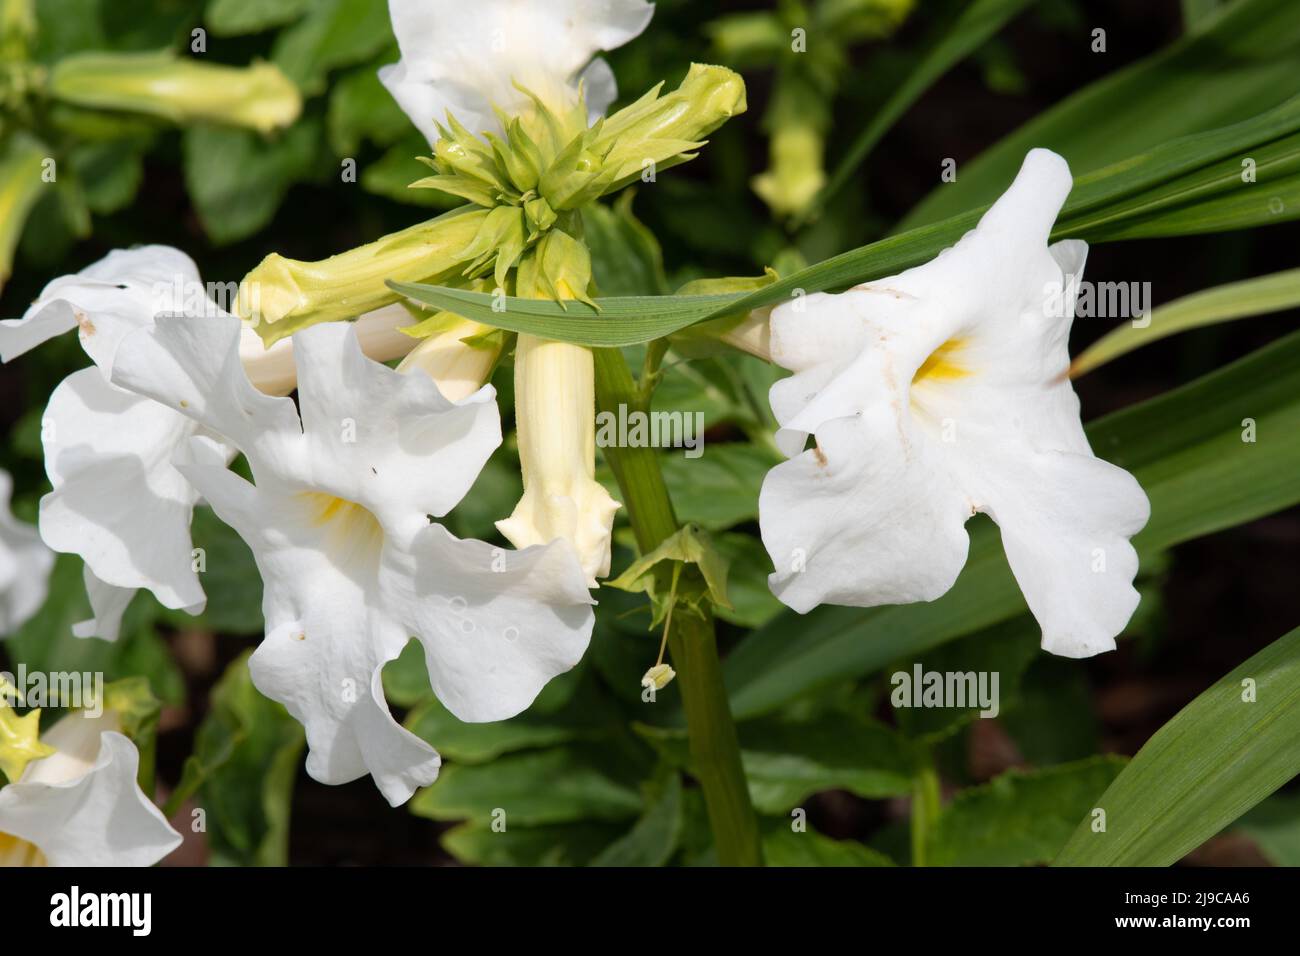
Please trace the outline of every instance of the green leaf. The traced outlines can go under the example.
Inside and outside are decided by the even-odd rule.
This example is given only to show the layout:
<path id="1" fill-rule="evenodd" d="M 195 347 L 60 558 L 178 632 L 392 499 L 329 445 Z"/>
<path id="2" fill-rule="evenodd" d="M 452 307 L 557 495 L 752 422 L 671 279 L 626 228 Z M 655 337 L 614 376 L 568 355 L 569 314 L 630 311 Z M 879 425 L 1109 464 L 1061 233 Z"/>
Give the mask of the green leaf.
<path id="1" fill-rule="evenodd" d="M 749 628 L 758 627 L 766 623 L 785 608 L 772 593 L 767 583 L 768 563 L 761 541 L 749 534 L 730 532 L 714 535 L 714 545 L 729 566 L 728 593 L 732 606 L 714 608 L 715 617 Z"/>
<path id="2" fill-rule="evenodd" d="M 645 592 L 656 604 L 666 596 L 657 593 L 654 568 L 663 561 L 695 565 L 703 578 L 710 601 L 716 606 L 731 607 L 727 595 L 727 564 L 713 547 L 710 536 L 696 525 L 687 522 L 652 551 L 639 557 L 619 576 L 605 582 L 607 586 L 636 593 Z M 660 623 L 667 608 L 657 606 L 652 626 Z"/>
<path id="3" fill-rule="evenodd" d="M 1016 700 L 1022 677 L 1038 653 L 1038 629 L 1031 616 L 1023 615 L 929 651 L 917 660 L 900 660 L 893 665 L 893 672 L 909 675 L 913 706 L 896 706 L 894 711 L 899 729 L 909 737 L 933 743 L 945 738 L 972 721 L 980 718 L 981 706 L 977 700 L 970 700 L 967 707 L 917 707 L 916 700 L 923 690 L 914 679 L 915 668 L 919 666 L 921 673 L 997 675 L 998 684 L 995 693 L 991 684 L 985 684 L 1000 711 L 1010 708 Z M 891 695 L 900 689 L 890 676 Z"/>
<path id="4" fill-rule="evenodd" d="M 1296 98 L 1240 123 L 1165 143 L 1078 179 L 1052 233 L 1052 239 L 1077 238 L 1089 241 L 1234 229 L 1285 221 L 1300 214 L 1300 99 Z M 628 346 L 666 336 L 699 322 L 773 305 L 795 294 L 842 288 L 888 275 L 929 260 L 976 225 L 983 209 L 976 209 L 836 256 L 746 294 L 599 298 L 590 304 L 507 297 L 419 283 L 388 282 L 392 289 L 414 300 L 453 312 L 487 325 L 595 347 Z M 1244 151 L 1257 152 L 1260 170 L 1275 179 L 1254 183 L 1242 181 L 1240 159 Z M 1009 172 L 1001 183 L 1004 189 L 1014 176 Z"/>
<path id="5" fill-rule="evenodd" d="M 197 126 L 186 129 L 183 140 L 185 177 L 188 189 L 205 230 L 214 243 L 227 244 L 255 233 L 270 221 L 290 185 L 308 176 L 313 170 L 318 153 L 321 129 L 319 121 L 303 120 L 288 129 L 277 138 L 269 141 L 250 131 Z"/>
<path id="6" fill-rule="evenodd" d="M 842 713 L 829 712 L 810 719 L 768 718 L 742 723 L 739 728 L 742 761 L 755 809 L 764 814 L 785 814 L 815 793 L 841 788 L 868 799 L 896 796 L 911 792 L 912 757 L 910 747 L 897 733 L 879 722 Z M 692 762 L 685 730 L 636 724 L 635 730 L 676 766 L 689 770 Z"/>
<path id="7" fill-rule="evenodd" d="M 606 694 L 591 679 L 581 681 L 569 701 L 554 711 L 545 711 L 535 704 L 522 714 L 509 720 L 485 723 L 470 723 L 461 721 L 449 712 L 436 698 L 430 697 L 413 710 L 404 723 L 407 728 L 433 746 L 443 755 L 461 763 L 486 763 L 513 751 L 554 746 L 608 735 L 612 728 L 621 726 L 620 715 Z M 421 654 L 419 664 L 425 666 Z"/>
<path id="8" fill-rule="evenodd" d="M 365 139 L 381 145 L 390 145 L 412 129 L 409 120 L 380 81 L 373 64 L 349 72 L 333 83 L 330 92 L 327 119 L 327 126 L 330 143 L 336 154 L 342 157 L 355 157 Z M 403 184 L 403 188 L 428 171 L 419 165 Z M 427 153 L 427 146 L 421 139 L 416 142 L 417 148 L 408 158 L 413 159 L 422 150 Z M 390 60 L 395 61 L 397 56 L 395 50 Z"/>
<path id="9" fill-rule="evenodd" d="M 232 663 L 213 690 L 208 712 L 196 733 L 193 753 L 185 762 L 180 783 L 168 803 L 167 814 L 175 814 L 188 799 L 205 812 L 208 840 L 216 863 L 231 865 L 284 866 L 287 862 L 291 796 L 305 742 L 303 730 L 281 705 L 262 696 L 253 685 L 248 671 L 248 652 Z"/>
<path id="10" fill-rule="evenodd" d="M 1045 769 L 1027 771 L 1009 770 L 986 784 L 961 791 L 941 813 L 926 858 L 935 866 L 1012 866 L 1037 864 L 1051 861 L 1069 838 L 1077 820 L 1097 805 L 1097 799 L 1126 764 L 1123 758 L 1104 755 Z"/>
<path id="11" fill-rule="evenodd" d="M 440 842 L 447 851 L 464 863 L 498 867 L 579 866 L 586 865 L 620 833 L 621 825 L 591 820 L 575 824 L 565 824 L 531 827 L 508 827 L 504 830 L 494 831 L 488 826 L 468 822 L 452 828 L 442 835 Z"/>
<path id="12" fill-rule="evenodd" d="M 1293 867 L 1300 866 L 1300 793 L 1276 793 L 1260 803 L 1238 820 L 1235 829 L 1248 835 L 1267 858 L 1276 865 Z"/>
<path id="13" fill-rule="evenodd" d="M 765 864 L 774 867 L 885 867 L 894 865 L 893 861 L 883 854 L 855 841 L 831 839 L 813 830 L 794 832 L 788 823 L 775 823 L 765 827 L 762 836 L 762 846 Z"/>
<path id="14" fill-rule="evenodd" d="M 1300 333 L 1296 333 L 1183 387 L 1090 424 L 1086 430 L 1096 454 L 1134 473 L 1151 501 L 1152 518 L 1134 542 L 1144 564 L 1170 546 L 1278 511 L 1300 502 L 1300 487 L 1292 477 L 1300 471 L 1300 443 L 1291 438 L 1300 427 Z M 800 618 L 787 612 L 741 642 L 723 663 L 734 713 L 742 718 L 762 713 L 828 682 L 866 675 L 897 659 L 909 657 L 956 637 L 1024 613 L 1025 606 L 992 523 L 979 517 L 970 524 L 971 545 L 967 564 L 952 591 L 930 603 L 864 609 L 821 607 Z M 1243 441 L 1244 420 L 1253 420 L 1257 441 Z"/>
<path id="15" fill-rule="evenodd" d="M 593 276 L 598 287 L 605 295 L 661 295 L 669 292 L 661 250 L 655 236 L 633 214 L 630 207 L 635 193 L 628 189 L 610 206 L 594 203 L 581 209 L 584 239 L 591 252 Z"/>
<path id="16" fill-rule="evenodd" d="M 665 781 L 653 784 L 647 798 L 645 811 L 630 831 L 612 843 L 590 862 L 592 866 L 643 867 L 657 867 L 666 865 L 677 849 L 683 826 L 683 800 L 681 778 L 676 772 L 671 772 Z"/>
<path id="17" fill-rule="evenodd" d="M 661 465 L 679 520 L 694 523 L 712 531 L 725 529 L 757 517 L 758 491 L 767 472 L 779 460 L 770 450 L 745 443 L 705 444 L 703 456 L 691 460 L 680 454 L 664 455 Z"/>
<path id="18" fill-rule="evenodd" d="M 311 5 L 311 0 L 209 0 L 204 13 L 204 21 L 215 36 L 239 36 L 258 32 L 290 23 L 305 13 Z"/>
<path id="19" fill-rule="evenodd" d="M 112 214 L 128 206 L 135 197 L 143 178 L 142 144 L 128 140 L 115 140 L 107 142 L 84 144 L 73 148 L 69 155 L 69 164 L 79 181 L 83 183 L 86 203 L 91 212 L 100 215 Z"/>
<path id="20" fill-rule="evenodd" d="M 1223 285 L 1186 296 L 1152 310 L 1141 327 L 1132 323 L 1121 325 L 1104 336 L 1075 358 L 1070 369 L 1071 378 L 1076 378 L 1136 349 L 1180 332 L 1228 321 L 1280 311 L 1300 306 L 1300 268 Z"/>
<path id="21" fill-rule="evenodd" d="M 637 786 L 643 777 L 642 768 L 622 750 L 571 746 L 507 755 L 486 764 L 444 766 L 437 781 L 418 793 L 410 803 L 412 813 L 436 820 L 466 820 L 476 826 L 490 828 L 494 820 L 504 818 L 507 829 L 590 820 L 616 821 L 630 819 L 642 812 L 642 798 Z"/>
<path id="22" fill-rule="evenodd" d="M 1092 815 L 1082 818 L 1054 865 L 1089 866 L 1164 866 L 1174 864 L 1300 772 L 1300 631 L 1300 627 L 1269 645 L 1202 693 L 1152 736 L 1095 805 L 1105 811 L 1105 832 L 1094 832 Z"/>
<path id="23" fill-rule="evenodd" d="M 1007 23 L 1035 0 L 972 0 L 940 34 L 904 81 L 896 87 L 888 99 L 856 137 L 803 221 L 814 218 L 851 178 L 874 146 L 915 101 L 939 78 L 981 46 Z"/>
<path id="24" fill-rule="evenodd" d="M 440 209 L 450 209 L 461 204 L 461 199 L 434 188 L 411 188 L 411 184 L 421 179 L 428 171 L 417 158 L 429 151 L 420 134 L 412 128 L 393 145 L 389 147 L 379 159 L 365 164 L 360 177 L 360 184 L 367 192 L 410 205 Z"/>
<path id="25" fill-rule="evenodd" d="M 172 655 L 156 629 L 160 608 L 150 594 L 138 593 L 124 614 L 121 635 L 116 642 L 76 638 L 72 632 L 73 624 L 91 618 L 91 613 L 84 586 L 81 559 L 71 555 L 59 555 L 49 581 L 49 594 L 43 607 L 14 634 L 0 644 L 14 665 L 23 662 L 31 671 L 52 671 L 102 672 L 106 681 L 116 681 L 139 675 L 147 677 L 153 693 L 168 704 L 179 705 L 185 701 L 185 683 Z"/>
<path id="26" fill-rule="evenodd" d="M 941 184 L 903 220 L 898 230 L 907 230 L 991 202 L 1007 185 L 1029 148 L 1042 146 L 1064 155 L 1076 177 L 1183 136 L 1225 125 L 1267 109 L 1300 92 L 1300 71 L 1296 67 L 1300 46 L 1300 7 L 1290 0 L 1237 0 L 1194 33 L 1136 64 L 1111 73 L 1042 113 L 972 161 L 959 164 L 956 182 Z"/>
<path id="27" fill-rule="evenodd" d="M 327 74 L 332 70 L 371 59 L 393 41 L 386 3 L 382 0 L 316 0 L 307 15 L 293 26 L 279 33 L 270 58 L 298 85 L 305 95 L 312 95 L 325 91 Z"/>

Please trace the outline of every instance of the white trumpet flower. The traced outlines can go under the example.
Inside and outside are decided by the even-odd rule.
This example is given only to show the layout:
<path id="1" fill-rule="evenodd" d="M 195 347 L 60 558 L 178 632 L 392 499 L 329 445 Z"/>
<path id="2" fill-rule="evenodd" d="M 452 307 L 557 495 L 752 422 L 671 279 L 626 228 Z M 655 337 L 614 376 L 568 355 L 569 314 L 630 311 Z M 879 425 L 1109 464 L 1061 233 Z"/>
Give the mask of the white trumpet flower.
<path id="1" fill-rule="evenodd" d="M 123 612 L 138 588 L 149 589 L 164 606 L 200 613 L 206 601 L 194 565 L 189 527 L 198 495 L 171 463 L 175 451 L 204 430 L 179 412 L 113 386 L 109 381 L 118 345 L 129 332 L 151 326 L 158 315 L 226 315 L 208 296 L 193 260 L 177 249 L 156 245 L 116 251 L 78 273 L 51 281 L 21 319 L 0 321 L 0 360 L 8 361 L 55 336 L 76 328 L 83 348 L 96 365 L 69 375 L 52 393 L 42 425 L 46 470 L 54 490 L 41 501 L 40 534 L 51 549 L 81 555 L 94 619 L 73 626 L 77 636 L 117 639 Z M 283 341 L 266 350 L 254 330 L 242 330 L 241 359 L 257 387 L 272 394 L 287 394 L 294 388 L 295 372 L 290 343 Z M 395 329 L 412 321 L 403 308 L 393 306 L 357 320 L 369 353 L 385 359 L 397 357 L 416 344 Z M 230 458 L 235 450 L 208 434 L 218 452 Z"/>
<path id="2" fill-rule="evenodd" d="M 1093 455 L 1080 421 L 1079 402 L 1067 379 L 1069 327 L 1087 248 L 1080 240 L 1046 245 L 1054 221 L 1072 186 L 1069 170 L 1061 156 L 1039 148 L 1030 152 L 1013 184 L 961 241 L 925 265 L 833 295 L 820 294 L 776 308 L 771 319 L 772 359 L 795 374 L 772 387 L 771 404 L 779 424 L 778 444 L 791 459 L 770 470 L 760 494 L 761 536 L 777 570 L 768 580 L 776 596 L 800 613 L 823 603 L 862 606 L 932 600 L 950 589 L 967 558 L 966 520 L 981 511 L 997 522 L 1012 571 L 1042 629 L 1043 649 L 1062 656 L 1083 657 L 1111 649 L 1139 601 L 1132 583 L 1139 562 L 1129 539 L 1147 523 L 1150 504 L 1133 476 Z M 803 450 L 810 433 L 816 446 Z"/>
<path id="3" fill-rule="evenodd" d="M 113 382 L 176 410 L 245 453 L 255 485 L 229 471 L 211 442 L 196 436 L 176 467 L 251 547 L 264 582 L 265 640 L 250 660 L 252 679 L 262 693 L 283 703 L 307 728 L 309 774 L 325 783 L 345 783 L 368 773 L 394 806 L 437 777 L 440 760 L 435 750 L 392 720 L 383 697 L 381 671 L 413 635 L 422 643 L 433 691 L 463 721 L 510 718 L 528 706 L 549 679 L 577 664 L 588 643 L 595 616 L 578 561 L 564 541 L 514 552 L 456 538 L 435 522 L 461 499 L 502 437 L 492 387 L 486 386 L 459 403 L 448 401 L 425 374 L 401 374 L 363 356 L 354 328 L 335 322 L 315 326 L 294 335 L 301 417 L 292 400 L 264 395 L 249 382 L 238 359 L 240 323 L 230 316 L 193 320 L 164 318 L 122 342 L 114 365 Z"/>
<path id="4" fill-rule="evenodd" d="M 44 604 L 48 589 L 48 579 L 55 557 L 41 541 L 36 529 L 15 519 L 10 511 L 12 480 L 7 472 L 0 470 L 0 635 L 12 634 Z"/>
<path id="5" fill-rule="evenodd" d="M 0 866 L 152 866 L 179 846 L 182 838 L 140 789 L 136 779 L 140 758 L 134 743 L 120 732 L 118 717 L 110 710 L 95 718 L 76 712 L 64 717 L 39 739 L 44 752 L 55 752 L 27 763 L 19 778 L 0 789 Z"/>
<path id="6" fill-rule="evenodd" d="M 560 111 L 576 102 L 580 83 L 593 118 L 602 114 L 617 96 L 614 75 L 606 62 L 593 56 L 625 44 L 646 29 L 655 7 L 644 0 L 549 0 L 545 4 L 523 0 L 483 0 L 470 4 L 449 0 L 389 0 L 390 18 L 402 55 L 398 63 L 380 69 L 379 78 L 430 144 L 439 138 L 437 127 L 450 111 L 462 125 L 476 133 L 501 131 L 494 107 L 511 116 L 525 110 L 530 102 L 520 85 Z"/>

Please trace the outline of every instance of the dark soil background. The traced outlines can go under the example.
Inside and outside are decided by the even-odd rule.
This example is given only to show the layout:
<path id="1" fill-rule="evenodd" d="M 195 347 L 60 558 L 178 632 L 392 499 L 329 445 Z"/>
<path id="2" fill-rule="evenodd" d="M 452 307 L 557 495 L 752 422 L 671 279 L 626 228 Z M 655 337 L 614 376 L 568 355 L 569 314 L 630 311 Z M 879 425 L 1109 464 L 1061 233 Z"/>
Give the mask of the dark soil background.
<path id="1" fill-rule="evenodd" d="M 862 233 L 849 246 L 876 238 L 934 186 L 941 157 L 967 161 L 1033 116 L 1091 82 L 1166 45 L 1182 32 L 1178 0 L 1044 3 L 1076 12 L 1084 24 L 1074 33 L 1039 15 L 1023 15 L 1001 34 L 992 49 L 955 69 L 926 94 L 874 151 L 860 182 L 842 201 L 862 204 Z M 1198 692 L 1300 622 L 1297 563 L 1300 511 L 1292 510 L 1175 548 L 1164 579 L 1163 635 L 1156 641 L 1131 641 L 1084 664 L 1105 751 L 1130 754 Z M 210 247 L 189 207 L 175 154 L 154 154 L 138 205 L 119 219 L 98 223 L 95 239 L 75 249 L 62 272 L 77 270 L 116 245 L 148 240 L 175 244 L 193 254 L 211 280 L 236 279 L 270 251 L 312 260 L 340 251 L 422 218 L 423 212 L 363 194 L 324 187 L 295 186 L 272 224 L 258 238 L 220 249 Z M 320 785 L 302 773 L 295 795 L 290 860 L 296 864 L 337 865 L 454 863 L 436 844 L 442 826 L 389 808 L 368 778 L 340 788 Z M 1295 267 L 1300 223 L 1237 234 L 1117 243 L 1093 248 L 1087 263 L 1090 280 L 1151 281 L 1157 304 L 1229 280 Z M 1077 382 L 1086 420 L 1154 396 L 1248 353 L 1295 327 L 1300 314 L 1292 312 L 1201 330 L 1128 355 Z M 181 631 L 168 638 L 190 682 L 190 707 L 165 714 L 159 750 L 159 779 L 174 786 L 211 687 L 227 664 L 254 641 Z M 758 126 L 771 78 L 747 74 L 750 110 L 730 148 L 664 175 L 695 185 L 746 179 L 766 166 L 766 146 Z M 816 826 L 834 836 L 866 836 L 890 817 L 890 809 L 840 792 L 817 796 L 810 809 Z M 695 3 L 661 8 L 645 42 L 669 30 L 676 58 L 691 36 L 700 37 L 696 59 L 709 58 L 699 25 L 722 11 L 757 5 Z M 985 779 L 1024 760 L 997 720 L 983 721 L 968 742 L 967 771 L 974 780 Z M 661 236 L 670 270 L 698 262 L 698 253 L 666 226 L 665 205 L 649 190 L 637 199 L 637 213 Z M 866 97 L 849 79 L 827 155 L 831 166 L 868 115 L 854 105 Z M 1223 864 L 1263 862 L 1249 840 L 1228 834 L 1211 841 L 1187 862 Z M 29 387 L 21 364 L 0 371 L 0 428 L 8 430 Z M 714 250 L 713 272 L 754 273 L 746 220 L 736 222 L 736 248 Z M 25 274 L 20 269 L 3 299 L 3 314 L 16 316 L 50 276 Z M 1024 79 L 1013 92 L 995 92 L 988 83 L 991 65 L 1010 60 Z M 922 4 L 895 44 L 911 49 L 934 21 Z M 1111 320 L 1082 320 L 1076 326 L 1072 348 L 1077 352 L 1111 327 Z M 202 862 L 204 849 L 196 843 L 168 858 L 169 865 Z M 1094 55 L 1086 41 L 1093 26 L 1106 27 L 1109 51 Z M 770 230 L 766 209 L 752 195 L 742 215 Z M 890 54 L 888 46 L 864 45 L 855 52 L 856 66 Z M 611 57 L 626 93 L 640 91 L 625 75 L 623 50 Z"/>

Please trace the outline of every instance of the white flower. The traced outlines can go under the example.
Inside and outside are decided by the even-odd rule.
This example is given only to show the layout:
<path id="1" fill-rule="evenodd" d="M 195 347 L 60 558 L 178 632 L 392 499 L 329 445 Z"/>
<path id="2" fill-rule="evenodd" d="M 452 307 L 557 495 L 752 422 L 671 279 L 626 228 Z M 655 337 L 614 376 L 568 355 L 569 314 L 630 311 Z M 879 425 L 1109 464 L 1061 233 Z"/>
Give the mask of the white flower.
<path id="1" fill-rule="evenodd" d="M 437 123 L 444 123 L 448 112 L 474 133 L 500 130 L 493 106 L 510 115 L 524 112 L 529 100 L 514 84 L 525 87 L 553 108 L 561 109 L 576 102 L 578 83 L 582 83 L 591 117 L 600 116 L 616 97 L 615 79 L 607 63 L 593 55 L 621 46 L 643 32 L 653 14 L 654 6 L 644 0 L 486 0 L 467 3 L 457 0 L 389 0 L 390 17 L 401 51 L 400 62 L 380 69 L 379 78 L 430 143 L 438 139 Z"/>
<path id="2" fill-rule="evenodd" d="M 29 763 L 19 779 L 0 789 L 0 865 L 99 866 L 151 866 L 179 846 L 182 839 L 136 784 L 139 756 L 135 745 L 121 733 L 117 717 L 109 711 L 94 719 L 76 711 L 60 720 L 40 741 L 57 752 Z"/>
<path id="3" fill-rule="evenodd" d="M 43 604 L 48 590 L 48 579 L 55 556 L 43 545 L 35 528 L 16 520 L 9 511 L 13 480 L 7 472 L 0 470 L 0 635 L 11 634 L 23 625 Z"/>
<path id="4" fill-rule="evenodd" d="M 1029 153 L 1015 182 L 960 242 L 923 266 L 834 295 L 819 294 L 776 308 L 770 321 L 773 360 L 796 373 L 770 390 L 781 449 L 792 458 L 768 472 L 760 497 L 762 537 L 777 570 L 769 579 L 775 595 L 800 613 L 822 603 L 862 606 L 932 600 L 950 589 L 967 557 L 965 523 L 976 512 L 988 513 L 999 526 L 1011 568 L 1042 630 L 1042 647 L 1053 653 L 1078 658 L 1110 649 L 1139 602 L 1132 583 L 1139 562 L 1129 540 L 1148 521 L 1149 503 L 1133 476 L 1093 455 L 1080 422 L 1078 401 L 1068 381 L 1068 335 L 1087 246 L 1078 240 L 1046 245 L 1054 220 L 1072 186 L 1063 158 L 1040 148 Z M 816 446 L 803 451 L 808 435 L 815 435 Z"/>
<path id="5" fill-rule="evenodd" d="M 265 640 L 250 661 L 253 683 L 305 724 L 310 751 L 307 770 L 322 783 L 344 783 L 368 773 L 394 806 L 437 777 L 440 760 L 435 750 L 392 720 L 382 695 L 381 670 L 414 634 L 423 645 L 432 687 L 449 710 L 466 721 L 510 718 L 528 706 L 547 681 L 576 664 L 588 644 L 594 617 L 581 570 L 569 546 L 561 542 L 513 553 L 456 538 L 433 521 L 459 502 L 502 437 L 491 386 L 453 404 L 424 374 L 403 375 L 363 356 L 354 329 L 334 322 L 315 326 L 294 335 L 301 417 L 290 399 L 266 396 L 248 382 L 238 360 L 239 322 L 231 317 L 161 320 L 121 344 L 113 382 L 175 408 L 240 448 L 251 465 L 255 486 L 229 471 L 210 443 L 194 439 L 178 469 L 251 547 L 264 582 Z"/>
<path id="6" fill-rule="evenodd" d="M 81 344 L 96 366 L 70 374 L 52 393 L 43 421 L 46 470 L 54 490 L 41 501 L 40 534 L 53 550 L 81 555 L 94 619 L 73 626 L 77 636 L 117 638 L 122 614 L 137 588 L 147 588 L 164 606 L 200 613 L 206 600 L 194 566 L 190 526 L 197 493 L 171 463 L 175 451 L 204 430 L 177 411 L 113 386 L 109 381 L 118 344 L 130 331 L 151 326 L 158 314 L 226 314 L 208 296 L 193 260 L 178 250 L 163 245 L 113 251 L 78 274 L 52 280 L 21 319 L 0 321 L 0 359 L 6 362 L 57 335 L 77 327 Z M 242 330 L 241 357 L 256 385 L 269 393 L 286 394 L 294 388 L 294 365 L 288 341 L 265 350 L 254 330 Z M 416 343 L 394 329 L 412 320 L 397 307 L 359 319 L 371 350 L 391 359 Z M 235 450 L 208 434 L 218 452 L 230 458 Z"/>

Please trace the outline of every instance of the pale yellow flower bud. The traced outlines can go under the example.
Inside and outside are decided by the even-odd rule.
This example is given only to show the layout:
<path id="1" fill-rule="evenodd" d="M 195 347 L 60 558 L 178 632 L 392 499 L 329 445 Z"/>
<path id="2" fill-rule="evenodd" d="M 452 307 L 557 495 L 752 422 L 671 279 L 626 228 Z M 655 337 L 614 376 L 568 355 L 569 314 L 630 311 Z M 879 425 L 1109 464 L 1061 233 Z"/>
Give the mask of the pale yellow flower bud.
<path id="1" fill-rule="evenodd" d="M 516 420 L 525 493 L 510 518 L 496 523 L 499 530 L 518 549 L 563 538 L 574 546 L 590 587 L 609 573 L 612 525 L 619 505 L 594 478 L 595 425 L 593 357 L 587 348 L 519 334 L 515 360 Z"/>
<path id="2" fill-rule="evenodd" d="M 78 106 L 122 110 L 162 117 L 178 124 L 198 120 L 204 120 L 253 129 L 263 133 L 288 126 L 298 118 L 302 107 L 301 95 L 295 85 L 273 64 L 258 61 L 245 68 L 199 63 L 167 53 L 94 53 L 77 54 L 60 60 L 50 74 L 49 93 L 55 98 Z"/>

